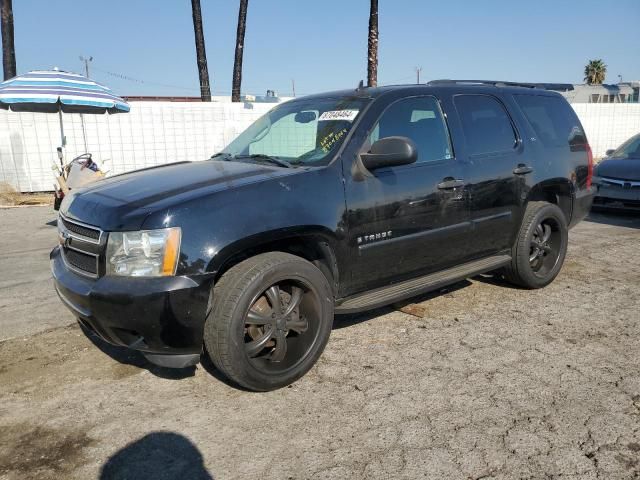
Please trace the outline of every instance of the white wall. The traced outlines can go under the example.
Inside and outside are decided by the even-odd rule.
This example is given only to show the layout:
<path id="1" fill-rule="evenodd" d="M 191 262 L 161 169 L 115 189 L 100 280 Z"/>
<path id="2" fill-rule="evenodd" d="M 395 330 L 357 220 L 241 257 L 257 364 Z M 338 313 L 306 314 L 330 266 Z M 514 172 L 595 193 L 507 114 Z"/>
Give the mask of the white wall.
<path id="1" fill-rule="evenodd" d="M 69 159 L 89 150 L 97 161 L 108 159 L 104 168 L 113 174 L 140 168 L 182 160 L 204 160 L 224 147 L 251 123 L 275 105 L 256 103 L 252 104 L 215 102 L 209 103 L 131 102 L 131 113 L 112 115 L 85 115 L 87 149 L 84 145 L 80 115 L 64 115 L 65 131 L 68 143 L 66 154 Z M 0 110 L 0 182 L 6 182 L 21 192 L 53 190 L 54 178 L 51 166 L 56 159 L 56 147 L 60 145 L 58 116 L 54 114 L 17 113 Z M 607 149 L 616 147 L 633 135 L 640 132 L 640 104 L 572 104 L 584 126 L 595 157 L 602 157 Z"/>
<path id="2" fill-rule="evenodd" d="M 204 160 L 223 148 L 256 119 L 272 108 L 275 104 L 261 103 L 225 103 L 131 102 L 131 112 L 126 114 L 106 115 L 84 115 L 87 144 L 85 149 L 81 118 L 78 114 L 63 115 L 65 134 L 67 139 L 66 158 L 70 159 L 89 150 L 98 162 L 105 160 L 104 169 L 114 174 L 150 166 L 185 160 Z M 55 182 L 51 164 L 57 161 L 56 149 L 61 143 L 58 114 L 18 113 L 0 110 L 0 182 L 6 182 L 19 191 L 39 191 L 52 190 Z"/>
<path id="3" fill-rule="evenodd" d="M 572 105 L 582 123 L 593 151 L 594 157 L 603 157 L 608 149 L 616 148 L 633 135 L 640 133 L 640 103 L 625 103 L 601 104 L 577 103 Z"/>

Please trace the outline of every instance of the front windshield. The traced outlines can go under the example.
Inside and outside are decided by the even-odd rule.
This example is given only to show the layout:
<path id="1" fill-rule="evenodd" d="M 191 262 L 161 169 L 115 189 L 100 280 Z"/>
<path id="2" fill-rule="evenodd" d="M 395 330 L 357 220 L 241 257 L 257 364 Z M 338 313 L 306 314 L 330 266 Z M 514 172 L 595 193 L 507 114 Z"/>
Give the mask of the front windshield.
<path id="1" fill-rule="evenodd" d="M 640 135 L 636 135 L 638 136 L 633 137 L 626 142 L 622 145 L 615 151 L 611 155 L 611 157 L 616 158 L 640 158 Z"/>
<path id="2" fill-rule="evenodd" d="M 343 142 L 359 115 L 370 100 L 365 98 L 347 97 L 349 98 L 332 98 L 292 100 L 276 107 L 260 118 L 224 149 L 221 153 L 237 159 L 247 158 L 257 160 L 261 157 L 270 157 L 286 162 L 292 166 L 308 165 L 313 166 L 320 166 L 328 164 Z"/>

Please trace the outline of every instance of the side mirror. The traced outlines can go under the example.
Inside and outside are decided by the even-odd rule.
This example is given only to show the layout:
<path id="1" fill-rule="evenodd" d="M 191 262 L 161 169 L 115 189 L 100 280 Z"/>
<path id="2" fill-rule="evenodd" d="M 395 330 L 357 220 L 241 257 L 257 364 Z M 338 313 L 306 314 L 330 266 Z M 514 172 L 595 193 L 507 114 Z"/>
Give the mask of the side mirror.
<path id="1" fill-rule="evenodd" d="M 611 156 L 614 152 L 615 154 L 615 149 L 608 149 L 605 154 L 607 155 L 605 156 Z"/>
<path id="2" fill-rule="evenodd" d="M 390 167 L 410 164 L 416 162 L 418 155 L 417 147 L 413 141 L 407 137 L 393 136 L 380 139 L 373 144 L 369 152 L 360 155 L 364 167 L 368 170 L 372 170 L 384 167 Z"/>

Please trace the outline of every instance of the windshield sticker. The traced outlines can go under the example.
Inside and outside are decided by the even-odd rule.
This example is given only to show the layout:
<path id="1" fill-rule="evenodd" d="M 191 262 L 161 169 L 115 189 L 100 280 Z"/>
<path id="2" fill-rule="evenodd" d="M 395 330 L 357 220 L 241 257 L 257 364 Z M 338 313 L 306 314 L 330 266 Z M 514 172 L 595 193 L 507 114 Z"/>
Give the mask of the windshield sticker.
<path id="1" fill-rule="evenodd" d="M 330 133 L 322 139 L 321 139 L 319 143 L 324 153 L 328 153 L 338 141 L 342 139 L 346 134 L 348 130 L 345 128 L 337 132 L 332 132 Z"/>
<path id="2" fill-rule="evenodd" d="M 321 114 L 319 118 L 319 121 L 341 120 L 348 121 L 352 122 L 356 117 L 360 110 L 337 110 L 335 111 L 327 111 Z"/>

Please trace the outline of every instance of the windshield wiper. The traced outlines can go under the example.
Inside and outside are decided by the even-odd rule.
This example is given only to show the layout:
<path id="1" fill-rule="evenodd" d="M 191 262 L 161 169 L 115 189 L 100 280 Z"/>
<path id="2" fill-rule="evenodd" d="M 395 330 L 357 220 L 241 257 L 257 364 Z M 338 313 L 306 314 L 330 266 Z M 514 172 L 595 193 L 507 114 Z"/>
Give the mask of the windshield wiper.
<path id="1" fill-rule="evenodd" d="M 285 168 L 292 168 L 292 164 L 284 160 L 269 155 L 263 154 L 252 154 L 250 155 L 237 155 L 233 157 L 236 159 L 241 159 L 262 160 Z"/>

